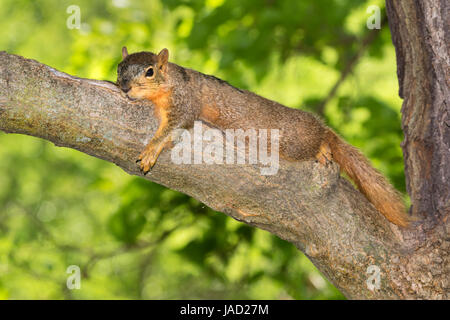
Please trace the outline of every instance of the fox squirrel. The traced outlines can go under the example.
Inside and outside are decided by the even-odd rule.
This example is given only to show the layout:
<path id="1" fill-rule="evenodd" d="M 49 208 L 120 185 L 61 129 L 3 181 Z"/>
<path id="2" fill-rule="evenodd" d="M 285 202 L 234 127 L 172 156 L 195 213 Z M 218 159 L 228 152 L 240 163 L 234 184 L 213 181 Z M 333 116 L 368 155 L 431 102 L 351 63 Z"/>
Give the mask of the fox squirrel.
<path id="1" fill-rule="evenodd" d="M 153 103 L 155 115 L 160 121 L 158 130 L 139 157 L 141 170 L 146 173 L 153 167 L 160 153 L 171 141 L 171 134 L 174 129 L 191 128 L 196 120 L 201 120 L 222 130 L 229 129 L 267 129 L 272 128 L 280 130 L 280 157 L 292 161 L 298 161 L 315 159 L 325 164 L 332 160 L 336 161 L 340 167 L 356 184 L 359 189 L 366 197 L 390 222 L 403 227 L 408 226 L 410 220 L 405 211 L 405 207 L 400 194 L 390 184 L 382 174 L 372 167 L 367 159 L 354 147 L 344 141 L 332 130 L 326 126 L 313 114 L 300 110 L 289 108 L 248 91 L 235 88 L 223 80 L 168 62 L 169 52 L 165 48 L 158 54 L 143 52 L 128 54 L 127 48 L 123 46 L 122 53 L 123 60 L 118 66 L 118 75 L 117 84 L 129 99 L 147 99 Z"/>

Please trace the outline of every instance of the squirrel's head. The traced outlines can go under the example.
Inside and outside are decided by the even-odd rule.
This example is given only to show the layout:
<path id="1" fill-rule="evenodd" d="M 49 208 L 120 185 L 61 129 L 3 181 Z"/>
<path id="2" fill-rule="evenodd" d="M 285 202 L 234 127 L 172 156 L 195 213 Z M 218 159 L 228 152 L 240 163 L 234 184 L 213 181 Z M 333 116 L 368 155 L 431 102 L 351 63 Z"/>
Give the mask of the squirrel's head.
<path id="1" fill-rule="evenodd" d="M 167 77 L 169 51 L 166 49 L 161 50 L 159 54 L 155 54 L 150 52 L 141 52 L 130 54 L 129 55 L 126 47 L 122 47 L 122 54 L 123 60 L 118 66 L 118 72 L 117 84 L 122 91 L 131 99 L 145 99 L 153 100 L 153 97 L 158 96 L 159 94 L 168 90 Z"/>

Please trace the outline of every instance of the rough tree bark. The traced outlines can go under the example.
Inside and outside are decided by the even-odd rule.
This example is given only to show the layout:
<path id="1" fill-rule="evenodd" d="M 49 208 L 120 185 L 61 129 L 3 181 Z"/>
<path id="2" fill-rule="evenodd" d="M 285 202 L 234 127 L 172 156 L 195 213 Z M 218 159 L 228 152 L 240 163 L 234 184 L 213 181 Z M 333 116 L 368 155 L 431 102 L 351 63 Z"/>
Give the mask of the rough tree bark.
<path id="1" fill-rule="evenodd" d="M 243 222 L 266 230 L 292 243 L 309 257 L 312 261 L 346 297 L 356 299 L 388 299 L 409 298 L 440 299 L 449 298 L 449 261 L 450 241 L 448 235 L 450 207 L 450 184 L 449 85 L 448 26 L 446 22 L 448 7 L 445 0 L 437 0 L 420 2 L 390 0 L 386 3 L 398 59 L 398 72 L 400 84 L 400 95 L 405 98 L 403 109 L 404 147 L 408 188 L 412 201 L 412 212 L 422 219 L 407 230 L 401 230 L 385 220 L 349 182 L 340 176 L 336 164 L 327 169 L 314 162 L 289 163 L 281 161 L 278 175 L 262 176 L 258 167 L 251 165 L 176 165 L 171 161 L 169 150 L 163 152 L 156 166 L 146 178 L 196 198 L 212 208 Z M 0 52 L 0 130 L 9 133 L 21 133 L 46 139 L 60 146 L 74 148 L 96 157 L 113 162 L 130 174 L 141 175 L 135 160 L 158 126 L 152 115 L 152 105 L 124 99 L 115 86 L 107 82 L 76 78 L 31 60 Z M 371 286 L 366 283 L 377 268 L 380 272 L 380 286 Z"/>

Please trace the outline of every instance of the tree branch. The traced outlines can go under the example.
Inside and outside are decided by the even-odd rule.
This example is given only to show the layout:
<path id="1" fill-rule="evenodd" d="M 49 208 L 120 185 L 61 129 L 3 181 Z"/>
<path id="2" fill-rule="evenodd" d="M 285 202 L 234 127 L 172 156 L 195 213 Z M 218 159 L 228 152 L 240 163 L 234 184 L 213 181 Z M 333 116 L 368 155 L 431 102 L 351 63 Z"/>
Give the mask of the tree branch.
<path id="1" fill-rule="evenodd" d="M 258 167 L 253 165 L 177 165 L 170 161 L 170 150 L 166 150 L 161 155 L 155 167 L 145 178 L 194 197 L 214 209 L 225 213 L 235 219 L 268 231 L 292 243 L 306 254 L 319 269 L 349 298 L 414 298 L 419 296 L 442 297 L 444 288 L 429 281 L 425 285 L 419 277 L 411 279 L 410 264 L 419 261 L 422 256 L 415 256 L 415 251 L 420 244 L 421 230 L 400 230 L 386 221 L 348 181 L 340 177 L 338 167 L 334 165 L 327 169 L 314 162 L 290 162 L 280 161 L 280 169 L 275 176 L 262 176 Z M 122 97 L 118 89 L 111 83 L 73 77 L 31 60 L 0 51 L 0 130 L 10 133 L 20 133 L 42 138 L 51 141 L 57 145 L 76 149 L 88 154 L 114 163 L 130 174 L 141 175 L 135 161 L 146 143 L 156 130 L 158 121 L 152 116 L 152 105 L 141 102 L 132 102 Z M 369 276 L 366 269 L 373 264 L 381 271 L 381 287 L 370 290 L 366 283 Z M 421 266 L 427 269 L 428 264 L 422 262 Z"/>

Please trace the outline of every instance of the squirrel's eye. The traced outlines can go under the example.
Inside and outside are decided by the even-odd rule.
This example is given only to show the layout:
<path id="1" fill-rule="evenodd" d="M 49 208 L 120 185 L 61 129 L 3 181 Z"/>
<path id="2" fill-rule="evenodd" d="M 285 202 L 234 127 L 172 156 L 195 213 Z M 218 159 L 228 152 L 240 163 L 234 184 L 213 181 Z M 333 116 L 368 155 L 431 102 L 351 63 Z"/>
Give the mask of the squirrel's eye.
<path id="1" fill-rule="evenodd" d="M 147 71 L 145 76 L 147 77 L 151 77 L 155 74 L 154 73 L 153 67 L 150 67 Z"/>

